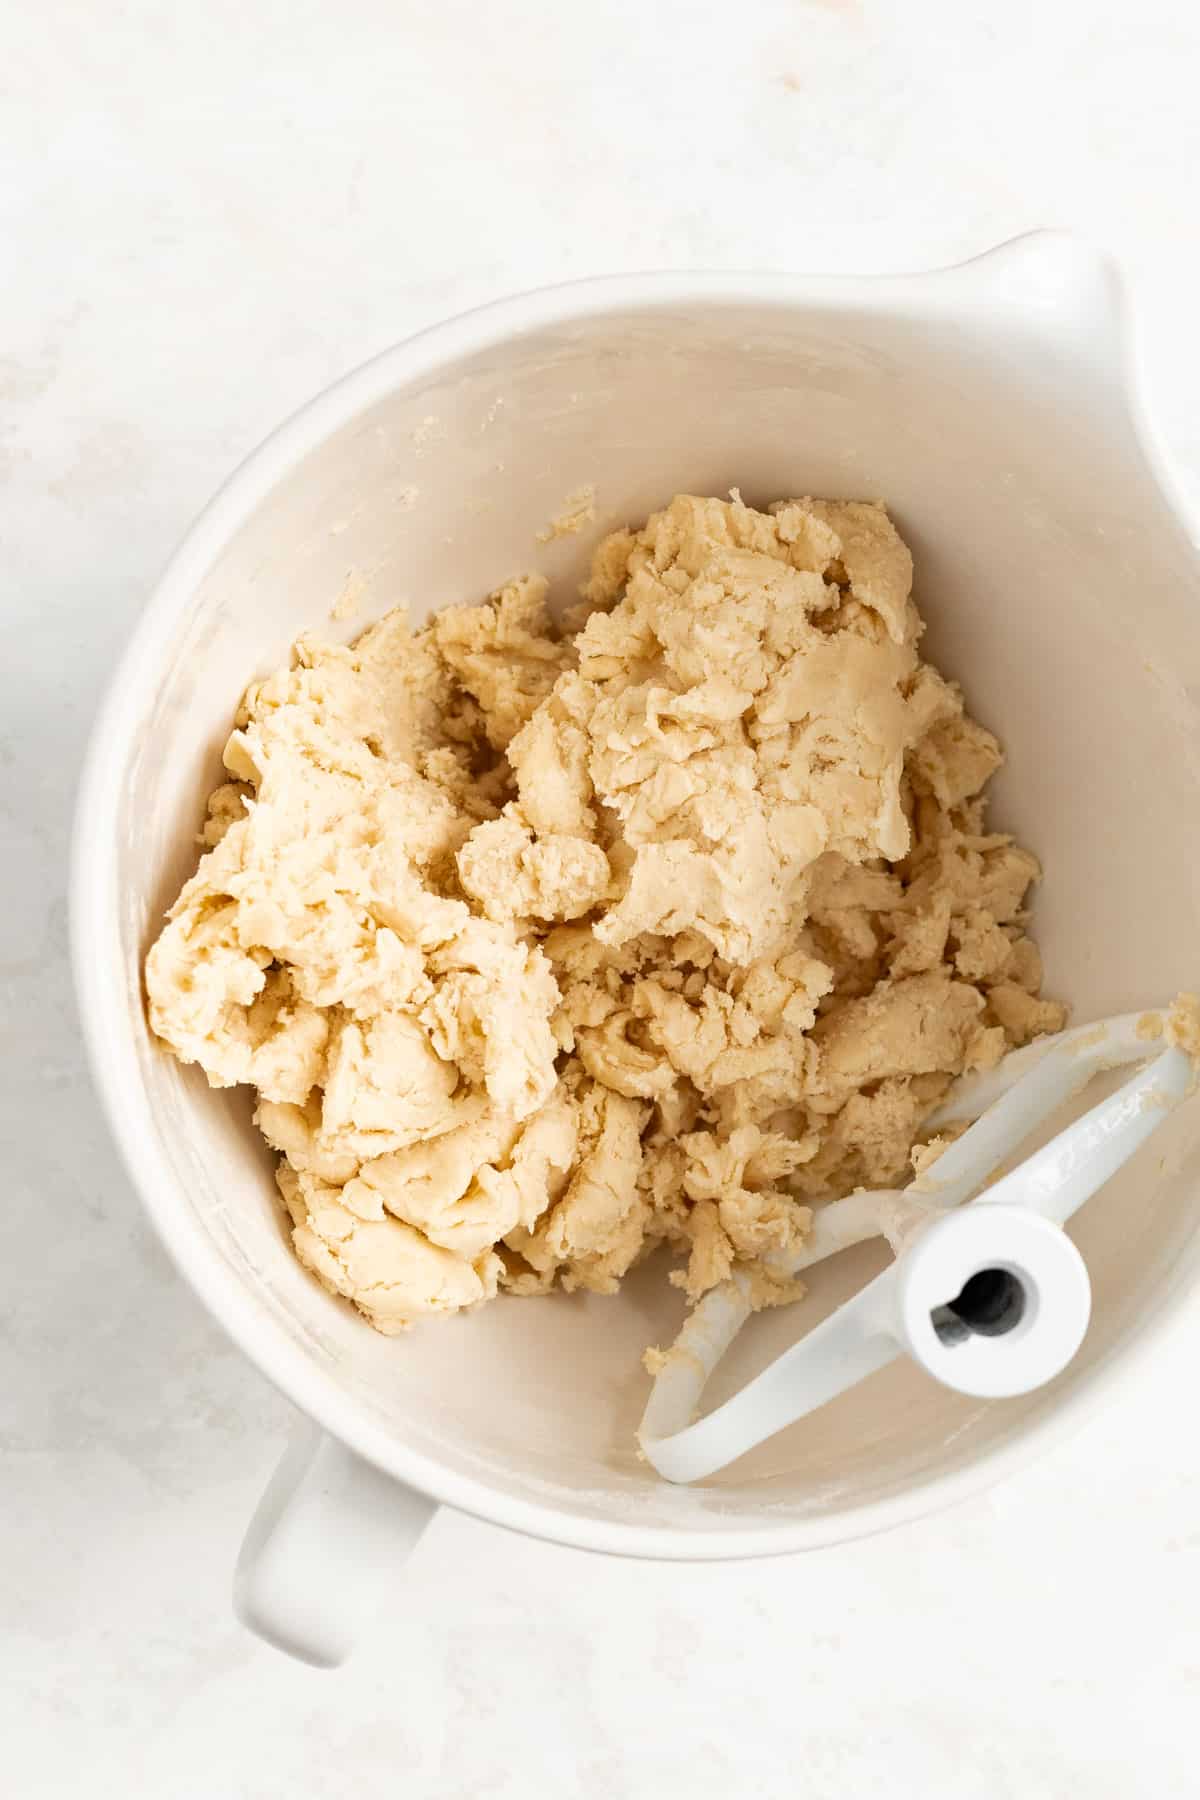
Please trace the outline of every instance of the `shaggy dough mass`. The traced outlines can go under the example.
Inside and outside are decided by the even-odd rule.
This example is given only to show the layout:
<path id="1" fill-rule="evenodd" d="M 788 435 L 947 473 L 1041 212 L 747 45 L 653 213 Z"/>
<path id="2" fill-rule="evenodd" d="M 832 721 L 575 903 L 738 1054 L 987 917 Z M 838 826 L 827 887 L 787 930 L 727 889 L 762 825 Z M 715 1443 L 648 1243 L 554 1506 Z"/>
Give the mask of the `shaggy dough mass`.
<path id="1" fill-rule="evenodd" d="M 906 1179 L 923 1122 L 955 1077 L 1064 1022 L 1063 1008 L 1039 998 L 1041 961 L 1023 926 L 1035 857 L 985 826 L 982 790 L 1002 758 L 995 738 L 966 715 L 958 689 L 919 657 L 910 555 L 880 506 L 807 500 L 754 509 L 731 501 L 679 496 L 638 531 L 620 530 L 600 544 L 577 616 L 553 623 L 541 577 L 515 579 L 481 605 L 449 608 L 414 635 L 394 611 L 347 649 L 301 638 L 291 666 L 250 687 L 223 755 L 230 779 L 210 800 L 203 855 L 146 962 L 150 1020 L 159 1037 L 218 1086 L 252 1083 L 300 1259 L 384 1332 L 509 1291 L 614 1290 L 632 1264 L 661 1241 L 687 1258 L 671 1276 L 694 1300 L 738 1266 L 751 1270 L 762 1302 L 793 1297 L 760 1260 L 799 1241 L 821 1199 Z"/>

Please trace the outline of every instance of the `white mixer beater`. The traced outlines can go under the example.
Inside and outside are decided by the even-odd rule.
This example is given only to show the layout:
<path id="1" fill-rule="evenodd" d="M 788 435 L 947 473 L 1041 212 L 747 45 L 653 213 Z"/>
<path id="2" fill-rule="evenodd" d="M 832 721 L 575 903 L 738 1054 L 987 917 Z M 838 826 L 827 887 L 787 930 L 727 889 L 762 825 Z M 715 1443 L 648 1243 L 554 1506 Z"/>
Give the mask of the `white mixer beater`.
<path id="1" fill-rule="evenodd" d="M 1029 1392 L 1061 1373 L 1083 1340 L 1090 1313 L 1090 1284 L 1084 1260 L 1061 1228 L 1146 1140 L 1196 1085 L 1192 1057 L 1174 1044 L 1162 1048 L 1169 1015 L 1150 1011 L 1065 1031 L 1010 1054 L 993 1070 L 963 1079 L 927 1126 L 973 1121 L 928 1170 L 902 1190 L 860 1191 L 817 1209 L 801 1249 L 771 1265 L 784 1278 L 866 1239 L 885 1237 L 897 1261 L 732 1397 L 701 1419 L 696 1416 L 706 1382 L 753 1310 L 747 1276 L 737 1275 L 704 1295 L 662 1363 L 638 1432 L 643 1453 L 660 1475 L 677 1484 L 700 1480 L 905 1353 L 945 1386 L 966 1394 L 996 1399 Z M 1100 1073 L 1136 1063 L 1147 1064 L 1118 1090 L 985 1190 L 983 1184 L 1040 1125 Z"/>

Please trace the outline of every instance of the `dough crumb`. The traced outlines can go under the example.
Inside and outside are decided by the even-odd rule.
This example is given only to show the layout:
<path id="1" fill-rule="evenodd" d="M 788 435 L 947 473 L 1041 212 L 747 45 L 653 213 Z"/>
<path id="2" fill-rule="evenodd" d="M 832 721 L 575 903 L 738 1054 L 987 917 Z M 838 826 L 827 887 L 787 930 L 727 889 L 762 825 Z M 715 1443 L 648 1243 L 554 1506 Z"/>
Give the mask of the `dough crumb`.
<path id="1" fill-rule="evenodd" d="M 595 503 L 596 491 L 594 485 L 586 484 L 570 492 L 562 502 L 558 514 L 544 527 L 536 533 L 537 544 L 545 545 L 563 536 L 576 535 L 595 520 Z"/>
<path id="2" fill-rule="evenodd" d="M 344 621 L 356 617 L 361 610 L 362 600 L 366 590 L 366 579 L 357 571 L 352 571 L 348 574 L 342 589 L 330 609 L 329 617 L 333 621 Z"/>
<path id="3" fill-rule="evenodd" d="M 423 453 L 431 441 L 445 436 L 445 430 L 438 416 L 430 414 L 424 417 L 416 426 L 410 434 L 410 441 L 418 453 Z"/>
<path id="4" fill-rule="evenodd" d="M 514 577 L 481 603 L 448 608 L 415 633 L 397 609 L 346 647 L 302 637 L 288 666 L 249 688 L 236 715 L 201 839 L 204 852 L 146 960 L 149 1022 L 167 1047 L 218 1086 L 253 1085 L 296 1255 L 385 1334 L 510 1293 L 615 1292 L 629 1268 L 661 1245 L 677 1260 L 671 1278 L 693 1300 L 737 1274 L 755 1305 L 783 1304 L 803 1287 L 771 1277 L 771 1263 L 803 1241 L 816 1206 L 862 1187 L 894 1187 L 927 1170 L 948 1139 L 921 1135 L 954 1078 L 1063 1023 L 1064 1008 L 1040 997 L 1041 960 L 1025 929 L 1037 859 L 986 823 L 984 788 L 1003 758 L 997 739 L 965 712 L 961 690 L 922 659 L 910 554 L 881 505 L 790 498 L 758 512 L 734 490 L 727 500 L 681 494 L 640 526 L 615 531 L 597 547 L 580 606 L 556 620 L 541 576 Z M 1194 1001 L 1170 1014 L 1170 1040 L 1200 1053 L 1200 1010 Z M 550 534 L 576 530 L 595 516 L 592 490 L 578 490 Z"/>
<path id="5" fill-rule="evenodd" d="M 968 1127 L 967 1122 L 952 1122 L 943 1128 L 939 1133 L 923 1143 L 915 1144 L 909 1154 L 914 1178 L 924 1177 L 935 1165 L 944 1153 Z"/>
<path id="6" fill-rule="evenodd" d="M 1168 1010 L 1163 1030 L 1166 1040 L 1172 1047 L 1180 1049 L 1191 1059 L 1194 1069 L 1200 1069 L 1200 998 L 1190 993 L 1181 993 Z"/>

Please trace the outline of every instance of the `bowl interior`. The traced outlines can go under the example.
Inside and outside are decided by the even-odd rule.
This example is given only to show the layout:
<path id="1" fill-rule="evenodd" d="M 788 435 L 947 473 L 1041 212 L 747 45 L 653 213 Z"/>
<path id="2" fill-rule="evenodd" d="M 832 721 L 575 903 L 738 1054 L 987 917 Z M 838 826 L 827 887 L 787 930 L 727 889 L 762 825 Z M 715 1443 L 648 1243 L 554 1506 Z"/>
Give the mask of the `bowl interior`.
<path id="1" fill-rule="evenodd" d="M 893 1366 L 692 1492 L 661 1485 L 636 1456 L 633 1433 L 646 1393 L 641 1351 L 672 1336 L 682 1313 L 659 1261 L 641 1268 L 620 1296 L 498 1302 L 481 1312 L 385 1341 L 301 1271 L 286 1246 L 266 1151 L 251 1128 L 248 1097 L 216 1093 L 150 1042 L 143 1019 L 138 966 L 163 910 L 196 861 L 195 835 L 234 707 L 246 682 L 278 665 L 304 628 L 346 637 L 401 603 L 414 615 L 482 594 L 512 572 L 539 567 L 570 597 L 602 532 L 643 516 L 678 490 L 721 493 L 736 484 L 753 503 L 795 494 L 885 498 L 913 549 L 930 654 L 1009 747 L 992 814 L 1041 854 L 1046 872 L 1035 910 L 1050 991 L 1071 1001 L 1077 1020 L 1159 1002 L 1194 980 L 1200 889 L 1192 832 L 1199 766 L 1200 637 L 1195 556 L 1144 461 L 1115 371 L 1107 295 L 1067 282 L 1037 306 L 989 301 L 944 277 L 945 289 L 856 289 L 852 298 L 670 290 L 556 303 L 524 329 L 489 342 L 488 329 L 396 355 L 322 440 L 254 497 L 244 475 L 244 518 L 209 565 L 175 573 L 191 590 L 145 651 L 134 712 L 124 720 L 120 790 L 112 821 L 124 1032 L 137 1055 L 140 1109 L 173 1181 L 155 1203 L 209 1238 L 266 1330 L 287 1338 L 340 1387 L 348 1411 L 464 1475 L 584 1517 L 667 1524 L 683 1533 L 828 1516 L 914 1488 L 1008 1443 L 1119 1353 L 1189 1268 L 1200 1138 L 1200 1107 L 1176 1119 L 1076 1223 L 1095 1286 L 1095 1316 L 1080 1357 L 1050 1390 L 990 1405 L 945 1393 L 907 1364 Z M 804 1306 L 755 1320 L 720 1381 L 726 1392 L 884 1264 L 883 1253 L 865 1248 L 818 1269 Z M 597 520 L 581 535 L 538 544 L 537 534 L 583 483 L 595 485 Z M 357 598 L 358 617 L 331 621 L 335 601 Z"/>

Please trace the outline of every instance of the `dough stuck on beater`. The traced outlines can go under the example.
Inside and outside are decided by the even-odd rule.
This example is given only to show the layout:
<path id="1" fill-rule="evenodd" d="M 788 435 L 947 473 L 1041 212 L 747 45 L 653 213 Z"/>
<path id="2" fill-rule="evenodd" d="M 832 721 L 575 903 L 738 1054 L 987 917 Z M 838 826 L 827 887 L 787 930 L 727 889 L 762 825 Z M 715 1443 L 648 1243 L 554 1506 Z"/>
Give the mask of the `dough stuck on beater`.
<path id="1" fill-rule="evenodd" d="M 956 1077 L 1063 1023 L 1063 1008 L 1040 998 L 1041 960 L 1024 927 L 1036 858 L 986 825 L 983 790 L 1002 759 L 996 738 L 966 715 L 958 688 L 921 659 L 910 554 L 880 505 L 791 499 L 761 511 L 732 500 L 679 496 L 640 527 L 605 539 L 568 630 L 551 618 L 541 577 L 514 578 L 482 604 L 447 609 L 416 633 L 393 611 L 346 648 L 302 637 L 288 667 L 249 688 L 223 755 L 229 780 L 212 795 L 201 860 L 146 961 L 150 1024 L 162 1040 L 215 1086 L 254 1085 L 259 1128 L 280 1156 L 278 1180 L 299 1259 L 384 1333 L 509 1292 L 615 1291 L 628 1268 L 662 1242 L 680 1259 L 671 1277 L 693 1300 L 740 1271 L 758 1305 L 794 1298 L 799 1284 L 778 1274 L 828 1198 L 906 1180 L 923 1125 Z"/>

